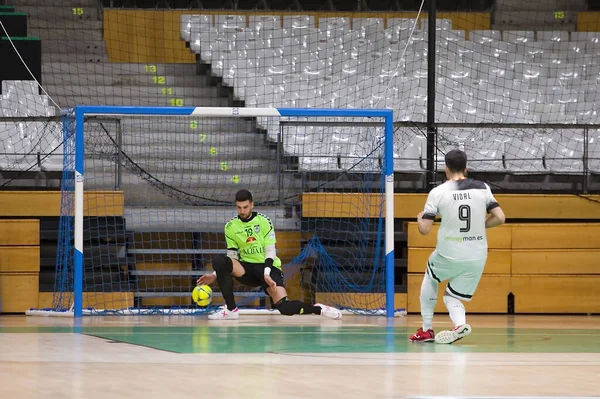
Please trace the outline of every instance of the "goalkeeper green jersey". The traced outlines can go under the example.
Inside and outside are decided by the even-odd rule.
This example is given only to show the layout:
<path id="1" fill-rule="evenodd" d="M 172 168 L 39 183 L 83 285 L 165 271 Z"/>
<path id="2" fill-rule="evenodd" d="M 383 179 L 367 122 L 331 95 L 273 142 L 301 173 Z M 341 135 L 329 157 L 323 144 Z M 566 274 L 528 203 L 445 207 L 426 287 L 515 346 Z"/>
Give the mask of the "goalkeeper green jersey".
<path id="1" fill-rule="evenodd" d="M 275 230 L 271 221 L 267 216 L 253 211 L 251 219 L 243 221 L 238 217 L 233 218 L 226 224 L 224 229 L 227 247 L 228 250 L 237 250 L 239 253 L 239 260 L 243 262 L 254 263 L 265 263 L 265 250 L 267 246 L 276 244 Z M 273 266 L 281 270 L 281 261 L 276 255 L 273 260 Z"/>

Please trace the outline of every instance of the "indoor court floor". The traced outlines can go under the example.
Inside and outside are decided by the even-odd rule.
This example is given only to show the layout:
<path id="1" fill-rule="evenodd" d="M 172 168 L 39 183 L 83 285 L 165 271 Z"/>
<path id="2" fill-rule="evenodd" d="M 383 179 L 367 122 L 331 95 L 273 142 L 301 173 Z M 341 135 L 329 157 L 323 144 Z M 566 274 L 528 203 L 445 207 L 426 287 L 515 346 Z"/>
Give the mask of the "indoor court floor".
<path id="1" fill-rule="evenodd" d="M 238 321 L 209 321 L 206 316 L 128 316 L 84 317 L 80 323 L 68 318 L 0 316 L 0 399 L 32 399 L 161 398 L 257 398 L 261 399 L 308 398 L 378 398 L 560 398 L 600 397 L 600 316 L 513 316 L 467 315 L 474 332 L 470 336 L 451 345 L 409 342 L 407 337 L 419 327 L 420 318 L 417 314 L 391 320 L 372 316 L 345 316 L 340 322 L 315 316 L 258 316 L 242 315 Z M 447 315 L 439 314 L 434 321 L 436 332 L 451 327 Z"/>

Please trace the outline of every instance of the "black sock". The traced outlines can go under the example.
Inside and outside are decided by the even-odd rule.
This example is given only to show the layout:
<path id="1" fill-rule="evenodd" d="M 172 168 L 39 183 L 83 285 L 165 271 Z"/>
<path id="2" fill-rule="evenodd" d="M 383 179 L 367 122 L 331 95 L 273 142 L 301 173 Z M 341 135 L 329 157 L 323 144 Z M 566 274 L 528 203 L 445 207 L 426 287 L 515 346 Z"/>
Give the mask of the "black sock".
<path id="1" fill-rule="evenodd" d="M 236 308 L 235 298 L 233 292 L 233 278 L 231 274 L 217 273 L 217 280 L 222 294 L 228 310 L 232 310 Z"/>
<path id="2" fill-rule="evenodd" d="M 321 315 L 321 309 L 320 307 L 307 304 L 298 300 L 293 300 L 291 301 L 284 298 L 277 304 L 275 306 L 280 312 L 280 313 L 284 315 L 307 314 L 312 314 Z"/>
<path id="3" fill-rule="evenodd" d="M 219 255 L 212 260 L 213 268 L 217 273 L 217 280 L 228 310 L 232 310 L 236 308 L 236 305 L 233 292 L 233 278 L 231 274 L 233 269 L 233 264 L 231 259 L 225 256 Z"/>

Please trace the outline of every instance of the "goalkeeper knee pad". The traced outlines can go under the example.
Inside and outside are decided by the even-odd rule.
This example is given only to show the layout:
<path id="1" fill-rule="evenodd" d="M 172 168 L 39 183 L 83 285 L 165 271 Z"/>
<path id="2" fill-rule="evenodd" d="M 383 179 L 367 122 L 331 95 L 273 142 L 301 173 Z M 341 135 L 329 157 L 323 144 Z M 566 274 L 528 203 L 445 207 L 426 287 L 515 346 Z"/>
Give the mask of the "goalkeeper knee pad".
<path id="1" fill-rule="evenodd" d="M 229 257 L 221 255 L 217 255 L 212 261 L 213 268 L 217 273 L 217 275 L 222 274 L 231 274 L 233 270 L 233 265 L 232 261 Z"/>

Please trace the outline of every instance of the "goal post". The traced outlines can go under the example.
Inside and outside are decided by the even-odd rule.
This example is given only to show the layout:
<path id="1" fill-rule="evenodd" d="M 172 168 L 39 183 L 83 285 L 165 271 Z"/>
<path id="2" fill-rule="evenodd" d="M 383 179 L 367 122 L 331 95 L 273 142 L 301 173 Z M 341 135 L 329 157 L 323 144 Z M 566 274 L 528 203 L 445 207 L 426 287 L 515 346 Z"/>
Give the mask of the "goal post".
<path id="1" fill-rule="evenodd" d="M 233 195 L 236 189 L 247 188 L 253 193 L 257 210 L 273 218 L 278 237 L 278 249 L 289 292 L 340 307 L 349 313 L 396 316 L 405 312 L 394 307 L 394 234 L 393 113 L 391 109 L 332 109 L 181 107 L 79 106 L 63 111 L 64 155 L 61 213 L 53 309 L 32 309 L 28 315 L 59 313 L 79 317 L 88 314 L 196 314 L 209 311 L 188 302 L 196 278 L 206 270 L 207 255 L 223 252 L 225 243 L 216 238 L 227 220 L 235 215 Z M 90 214 L 111 215 L 108 211 L 88 211 L 91 203 L 99 207 L 110 202 L 105 185 L 97 184 L 98 177 L 123 168 L 130 174 L 116 190 L 123 193 L 123 204 L 109 205 L 124 208 L 124 219 L 90 220 Z M 303 218 L 301 196 L 304 192 L 333 193 L 332 214 L 317 219 Z M 241 312 L 254 313 L 268 312 L 258 290 L 236 293 L 236 300 L 250 303 Z M 247 130 L 255 132 L 267 154 L 273 154 L 272 169 L 252 169 L 267 157 L 258 145 L 244 149 L 243 144 L 256 139 Z M 87 253 L 86 243 L 118 243 L 114 230 L 124 237 L 122 246 L 101 249 Z M 242 127 L 235 141 L 222 141 L 235 130 L 233 119 L 249 121 L 251 128 Z M 344 215 L 336 215 L 335 210 L 349 206 L 348 198 L 358 199 L 359 204 Z M 223 151 L 214 145 L 199 150 L 195 147 L 210 140 L 223 144 Z M 108 264 L 113 255 L 121 258 L 116 266 Z M 181 289 L 164 288 L 167 280 Z M 199 233 L 195 220 L 207 227 Z M 211 169 L 204 170 L 205 155 Z M 116 120 L 113 125 L 99 120 Z M 326 209 L 328 204 L 318 204 L 319 209 Z M 218 125 L 211 137 L 206 134 Z M 153 207 L 160 202 L 160 213 Z"/>

